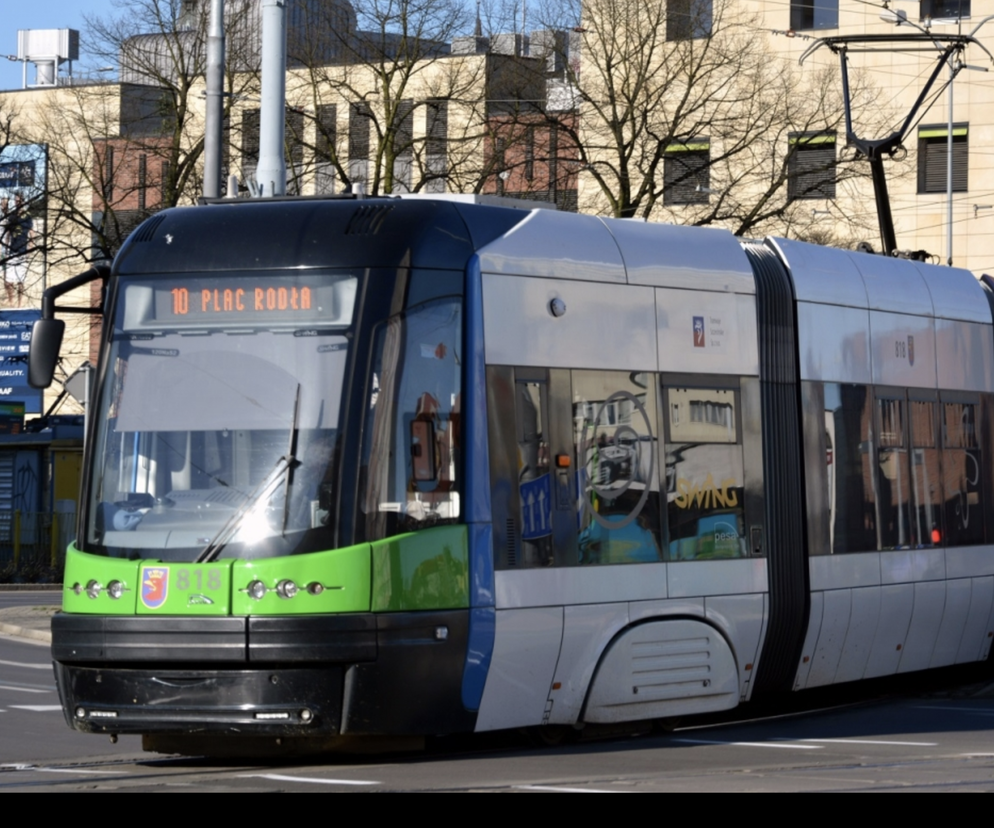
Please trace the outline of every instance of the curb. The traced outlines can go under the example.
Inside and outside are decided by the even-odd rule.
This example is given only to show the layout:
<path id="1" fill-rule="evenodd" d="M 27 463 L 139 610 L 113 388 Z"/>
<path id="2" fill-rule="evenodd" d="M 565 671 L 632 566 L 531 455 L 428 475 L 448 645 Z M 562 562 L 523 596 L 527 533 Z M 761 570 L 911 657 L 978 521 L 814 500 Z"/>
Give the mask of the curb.
<path id="1" fill-rule="evenodd" d="M 27 628 L 12 624 L 0 623 L 0 633 L 4 633 L 9 635 L 50 644 L 52 637 L 50 631 L 46 631 Z"/>

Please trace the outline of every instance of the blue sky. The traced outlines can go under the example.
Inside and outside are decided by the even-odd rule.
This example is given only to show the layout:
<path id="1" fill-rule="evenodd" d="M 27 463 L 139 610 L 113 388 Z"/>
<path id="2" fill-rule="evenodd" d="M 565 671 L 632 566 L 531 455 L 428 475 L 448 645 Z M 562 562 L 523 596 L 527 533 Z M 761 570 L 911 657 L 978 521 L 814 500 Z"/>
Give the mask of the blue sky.
<path id="1" fill-rule="evenodd" d="M 17 31 L 23 29 L 75 28 L 83 30 L 83 14 L 106 14 L 113 11 L 111 0 L 0 0 L 0 55 L 17 55 Z M 22 81 L 21 63 L 0 59 L 0 89 L 20 88 Z M 34 70 L 29 64 L 28 71 L 29 83 L 34 81 Z M 85 55 L 81 53 L 81 59 L 85 60 Z"/>

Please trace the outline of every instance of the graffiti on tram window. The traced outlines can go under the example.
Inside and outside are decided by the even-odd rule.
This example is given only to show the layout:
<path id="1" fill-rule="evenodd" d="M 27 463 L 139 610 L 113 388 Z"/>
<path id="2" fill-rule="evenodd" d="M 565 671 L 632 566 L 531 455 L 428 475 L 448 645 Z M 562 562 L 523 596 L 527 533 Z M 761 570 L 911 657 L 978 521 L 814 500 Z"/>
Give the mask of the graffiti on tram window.
<path id="1" fill-rule="evenodd" d="M 739 500 L 736 479 L 731 477 L 725 479 L 717 486 L 710 472 L 702 484 L 683 478 L 678 478 L 676 482 L 677 495 L 672 502 L 677 509 L 686 509 L 694 506 L 701 508 L 735 507 L 739 505 Z"/>
<path id="2" fill-rule="evenodd" d="M 578 460 L 579 526 L 579 554 L 581 564 L 609 564 L 660 561 L 656 440 L 653 433 L 655 418 L 655 399 L 645 375 L 608 372 L 577 372 L 573 374 L 574 441 Z"/>
<path id="3" fill-rule="evenodd" d="M 743 508 L 743 461 L 736 416 L 736 396 L 734 390 L 685 388 L 667 388 L 666 395 L 668 436 L 665 471 L 668 533 L 667 559 L 671 561 L 719 559 L 745 557 L 748 551 Z"/>

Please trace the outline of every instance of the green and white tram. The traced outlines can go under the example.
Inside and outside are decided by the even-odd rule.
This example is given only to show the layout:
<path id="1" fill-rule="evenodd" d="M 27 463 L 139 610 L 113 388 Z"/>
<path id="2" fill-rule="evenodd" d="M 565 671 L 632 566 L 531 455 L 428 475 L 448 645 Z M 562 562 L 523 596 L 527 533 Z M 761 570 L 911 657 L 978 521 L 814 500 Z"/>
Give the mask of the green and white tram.
<path id="1" fill-rule="evenodd" d="M 145 734 L 150 748 L 202 750 L 194 737 L 279 739 L 284 745 L 330 743 L 342 736 L 415 735 L 667 718 L 730 708 L 763 691 L 799 689 L 988 658 L 994 626 L 994 350 L 989 292 L 968 272 L 773 239 L 747 244 L 721 230 L 667 226 L 474 203 L 466 198 L 344 198 L 215 203 L 159 213 L 136 230 L 112 266 L 73 280 L 104 279 L 104 326 L 88 436 L 78 538 L 67 554 L 62 612 L 53 620 L 53 658 L 67 722 L 81 732 Z M 32 380 L 47 384 L 59 340 L 58 287 L 50 290 L 32 344 Z"/>

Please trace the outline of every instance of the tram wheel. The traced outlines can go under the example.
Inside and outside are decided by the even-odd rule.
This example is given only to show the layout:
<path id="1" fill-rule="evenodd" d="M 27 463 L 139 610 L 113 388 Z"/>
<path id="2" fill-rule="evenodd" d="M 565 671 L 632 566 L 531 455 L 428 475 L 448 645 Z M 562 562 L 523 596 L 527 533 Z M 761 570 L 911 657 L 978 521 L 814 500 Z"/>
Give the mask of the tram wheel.
<path id="1" fill-rule="evenodd" d="M 569 725 L 544 725 L 536 727 L 529 728 L 527 732 L 530 739 L 537 747 L 556 747 L 574 743 L 579 740 L 580 731 Z"/>

